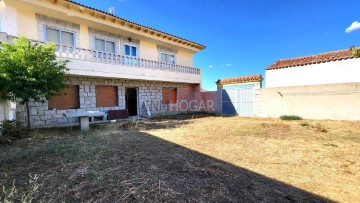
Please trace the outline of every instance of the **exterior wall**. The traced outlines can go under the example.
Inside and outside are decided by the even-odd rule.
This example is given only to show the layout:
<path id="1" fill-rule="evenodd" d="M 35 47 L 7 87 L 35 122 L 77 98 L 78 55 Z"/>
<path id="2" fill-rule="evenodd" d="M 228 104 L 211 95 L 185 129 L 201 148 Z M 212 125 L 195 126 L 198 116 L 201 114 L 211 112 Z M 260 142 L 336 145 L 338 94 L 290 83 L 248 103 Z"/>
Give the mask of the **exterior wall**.
<path id="1" fill-rule="evenodd" d="M 262 112 L 262 108 L 261 97 L 262 97 L 261 92 L 262 88 L 261 90 L 261 83 L 260 83 L 255 87 L 254 92 L 253 109 L 253 113 L 255 117 L 259 117 L 260 116 Z"/>
<path id="2" fill-rule="evenodd" d="M 18 35 L 17 19 L 16 9 L 13 7 L 6 6 L 4 1 L 0 1 L 0 13 L 2 17 L 2 32 L 5 32 L 11 35 Z"/>
<path id="3" fill-rule="evenodd" d="M 262 110 L 261 117 L 272 117 L 277 118 L 282 115 L 297 115 L 307 119 L 322 119 L 345 120 L 360 120 L 360 83 L 346 83 L 342 84 L 315 85 L 307 86 L 286 87 L 272 88 L 266 88 L 261 90 L 261 100 Z"/>
<path id="4" fill-rule="evenodd" d="M 194 112 L 202 112 L 215 113 L 215 92 L 200 92 L 200 85 L 196 84 L 188 84 L 181 88 L 177 88 L 177 102 L 174 104 L 170 104 L 166 105 L 167 110 L 173 112 L 189 112 L 187 111 Z"/>
<path id="5" fill-rule="evenodd" d="M 181 83 L 173 83 L 148 81 L 113 79 L 94 78 L 82 77 L 69 77 L 69 84 L 79 85 L 80 109 L 56 110 L 49 110 L 47 101 L 46 103 L 29 102 L 32 126 L 33 127 L 50 127 L 60 125 L 73 125 L 78 123 L 78 118 L 68 118 L 64 117 L 63 113 L 72 113 L 82 111 L 95 111 L 95 110 L 107 112 L 109 110 L 120 110 L 126 108 L 125 99 L 125 87 L 134 87 L 138 88 L 138 115 L 146 115 L 146 111 L 144 111 L 144 100 L 149 104 L 152 115 L 156 115 L 160 113 L 165 113 L 169 109 L 162 105 L 162 87 L 174 87 L 178 89 L 178 100 L 184 98 L 191 100 L 192 99 L 199 99 L 195 96 L 200 94 L 190 91 L 198 91 L 199 87 L 191 87 L 192 85 Z M 96 107 L 96 91 L 95 89 L 96 85 L 100 85 L 117 86 L 118 90 L 118 106 L 110 107 Z M 25 124 L 26 124 L 26 113 L 24 105 L 18 105 L 17 110 L 17 118 Z"/>
<path id="6" fill-rule="evenodd" d="M 346 59 L 348 60 L 335 61 L 317 64 L 286 68 L 281 69 L 269 70 L 265 71 L 266 84 L 266 88 L 295 86 L 312 85 L 343 83 L 360 82 L 360 67 L 360 59 Z"/>
<path id="7" fill-rule="evenodd" d="M 191 53 L 180 50 L 177 53 L 177 63 L 183 65 L 192 67 L 193 65 L 193 54 Z"/>
<path id="8" fill-rule="evenodd" d="M 37 26 L 35 13 L 23 8 L 17 8 L 17 28 L 18 32 L 17 35 L 24 35 L 31 39 L 37 39 Z"/>
<path id="9" fill-rule="evenodd" d="M 157 61 L 158 59 L 158 52 L 156 44 L 144 41 L 140 41 L 140 49 L 141 51 L 139 56 L 142 58 L 150 60 Z"/>
<path id="10" fill-rule="evenodd" d="M 8 101 L 9 102 L 0 102 L 0 122 L 4 120 L 11 120 L 16 119 L 16 104 Z"/>
<path id="11" fill-rule="evenodd" d="M 87 48 L 85 49 L 89 49 L 91 48 L 90 41 L 89 27 L 87 25 L 81 24 L 80 27 L 80 47 Z"/>
<path id="12" fill-rule="evenodd" d="M 223 86 L 219 84 L 217 84 L 217 89 L 216 93 L 215 106 L 216 107 L 215 111 L 217 115 L 221 115 L 222 111 L 222 92 Z"/>
<path id="13" fill-rule="evenodd" d="M 216 91 L 213 91 L 209 92 L 201 92 L 200 94 L 201 98 L 202 99 L 200 100 L 204 102 L 204 106 L 202 108 L 201 103 L 199 104 L 201 112 L 205 110 L 201 110 L 205 108 L 206 109 L 205 111 L 211 113 L 216 113 L 216 108 L 215 104 L 216 96 Z"/>

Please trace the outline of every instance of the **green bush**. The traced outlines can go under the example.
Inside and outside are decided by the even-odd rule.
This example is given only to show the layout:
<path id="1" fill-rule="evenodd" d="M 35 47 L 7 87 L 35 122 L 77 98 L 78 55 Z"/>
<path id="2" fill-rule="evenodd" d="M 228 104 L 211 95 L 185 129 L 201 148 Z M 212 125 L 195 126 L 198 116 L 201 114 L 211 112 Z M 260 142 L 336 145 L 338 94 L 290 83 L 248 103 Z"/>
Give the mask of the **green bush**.
<path id="1" fill-rule="evenodd" d="M 301 120 L 303 119 L 299 116 L 293 115 L 284 115 L 280 116 L 280 119 L 283 120 Z"/>
<path id="2" fill-rule="evenodd" d="M 304 122 L 300 124 L 303 128 L 304 127 L 311 126 L 306 122 Z"/>
<path id="3" fill-rule="evenodd" d="M 22 125 L 20 121 L 12 120 L 4 120 L 6 121 L 2 121 L 0 125 L 0 143 L 8 143 L 21 139 L 25 134 L 25 130 Z"/>

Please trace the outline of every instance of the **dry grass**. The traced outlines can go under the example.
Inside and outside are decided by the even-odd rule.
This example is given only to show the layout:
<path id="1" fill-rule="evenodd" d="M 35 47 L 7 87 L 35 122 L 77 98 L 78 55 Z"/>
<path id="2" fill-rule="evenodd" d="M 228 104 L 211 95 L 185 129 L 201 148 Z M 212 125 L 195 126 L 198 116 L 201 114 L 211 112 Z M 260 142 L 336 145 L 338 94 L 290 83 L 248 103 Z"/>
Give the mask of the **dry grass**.
<path id="1" fill-rule="evenodd" d="M 5 187 L 0 196 L 0 202 L 6 198 L 12 200 L 30 199 L 36 202 L 201 202 L 235 202 L 239 201 L 256 202 L 296 202 L 325 201 L 356 202 L 360 199 L 360 122 L 330 121 L 284 121 L 277 119 L 255 119 L 235 117 L 214 117 L 202 115 L 170 117 L 145 121 L 108 124 L 92 126 L 91 133 L 79 134 L 76 128 L 34 130 L 31 139 L 24 140 L 9 146 L 0 146 L 0 186 Z M 37 176 L 36 189 L 29 181 L 29 174 L 33 177 Z M 327 198 L 323 201 L 319 196 Z"/>
<path id="2" fill-rule="evenodd" d="M 335 201 L 346 202 L 358 202 L 360 197 L 360 122 L 336 121 L 283 121 L 278 119 L 265 119 L 230 117 L 210 117 L 197 120 L 189 125 L 167 130 L 152 130 L 150 134 L 219 159 L 264 175 Z M 304 126 L 304 122 L 308 124 Z"/>

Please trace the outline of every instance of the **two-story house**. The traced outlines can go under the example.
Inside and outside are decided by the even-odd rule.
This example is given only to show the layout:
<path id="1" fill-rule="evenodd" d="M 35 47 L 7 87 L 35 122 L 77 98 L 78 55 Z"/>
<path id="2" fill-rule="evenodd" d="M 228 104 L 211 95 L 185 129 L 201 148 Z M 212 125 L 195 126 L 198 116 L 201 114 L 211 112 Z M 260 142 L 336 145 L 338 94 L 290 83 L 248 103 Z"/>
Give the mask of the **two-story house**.
<path id="1" fill-rule="evenodd" d="M 68 64 L 68 87 L 58 96 L 53 97 L 44 103 L 31 102 L 30 108 L 32 127 L 40 127 L 74 123 L 79 121 L 75 118 L 67 118 L 62 114 L 80 111 L 90 111 L 97 110 L 102 111 L 127 109 L 130 116 L 147 114 L 142 107 L 146 103 L 153 106 L 150 110 L 154 114 L 159 111 L 163 111 L 164 104 L 170 104 L 183 99 L 190 100 L 199 98 L 201 79 L 201 70 L 193 67 L 193 54 L 205 48 L 203 45 L 145 26 L 126 20 L 105 12 L 68 0 L 0 0 L 0 41 L 10 41 L 14 38 L 21 35 L 39 43 L 54 42 L 57 46 L 57 57 L 71 60 Z M 17 120 L 26 121 L 25 107 L 18 104 L 16 108 Z M 158 109 L 154 107 L 153 102 L 158 104 Z"/>

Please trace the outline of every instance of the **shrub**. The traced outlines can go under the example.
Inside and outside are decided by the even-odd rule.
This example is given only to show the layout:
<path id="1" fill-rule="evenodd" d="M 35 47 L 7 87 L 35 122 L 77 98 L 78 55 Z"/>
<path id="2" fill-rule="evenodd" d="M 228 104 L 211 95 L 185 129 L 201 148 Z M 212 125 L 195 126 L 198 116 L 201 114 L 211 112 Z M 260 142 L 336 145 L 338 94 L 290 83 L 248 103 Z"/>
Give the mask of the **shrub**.
<path id="1" fill-rule="evenodd" d="M 7 143 L 15 141 L 20 139 L 25 136 L 25 131 L 20 121 L 12 120 L 4 120 L 6 121 L 2 121 L 0 125 L 0 142 Z"/>
<path id="2" fill-rule="evenodd" d="M 299 116 L 293 115 L 284 115 L 280 116 L 280 119 L 283 120 L 301 120 L 303 119 Z"/>
<path id="3" fill-rule="evenodd" d="M 326 133 L 328 132 L 328 130 L 324 128 L 321 124 L 322 123 L 317 122 L 316 125 L 317 126 L 312 127 L 316 130 L 315 131 Z"/>
<path id="4" fill-rule="evenodd" d="M 311 126 L 306 122 L 304 122 L 300 124 L 303 128 L 304 127 Z"/>

